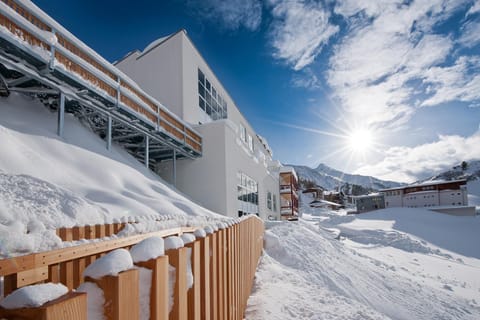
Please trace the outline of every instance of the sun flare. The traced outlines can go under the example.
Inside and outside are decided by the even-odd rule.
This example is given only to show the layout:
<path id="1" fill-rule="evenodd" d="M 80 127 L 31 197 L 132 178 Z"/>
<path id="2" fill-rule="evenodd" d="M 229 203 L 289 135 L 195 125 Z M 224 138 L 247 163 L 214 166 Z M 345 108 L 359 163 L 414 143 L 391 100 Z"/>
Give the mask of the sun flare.
<path id="1" fill-rule="evenodd" d="M 366 151 L 372 147 L 373 143 L 373 136 L 371 131 L 367 129 L 358 129 L 353 131 L 348 135 L 347 140 L 348 147 L 355 152 Z"/>

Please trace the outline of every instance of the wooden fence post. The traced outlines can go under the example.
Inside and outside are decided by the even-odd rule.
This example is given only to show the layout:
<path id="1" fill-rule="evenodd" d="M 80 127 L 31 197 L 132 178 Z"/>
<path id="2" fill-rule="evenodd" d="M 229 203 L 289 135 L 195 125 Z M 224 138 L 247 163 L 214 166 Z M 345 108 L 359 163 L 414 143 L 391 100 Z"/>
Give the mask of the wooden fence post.
<path id="1" fill-rule="evenodd" d="M 211 253 L 210 260 L 210 308 L 211 318 L 214 320 L 219 320 L 218 315 L 218 308 L 217 310 L 218 298 L 217 275 L 218 271 L 217 266 L 218 261 L 217 246 L 217 233 L 213 233 L 207 237 L 210 239 L 210 249 Z"/>
<path id="2" fill-rule="evenodd" d="M 74 276 L 73 261 L 68 261 L 60 264 L 60 282 L 63 284 L 70 290 L 74 289 L 74 282 L 73 280 Z M 65 241 L 72 241 L 73 239 L 73 234 L 72 229 L 68 228 L 61 228 L 60 231 L 60 238 L 62 238 L 64 242 Z"/>
<path id="3" fill-rule="evenodd" d="M 200 299 L 201 289 L 201 279 L 202 277 L 200 269 L 200 241 L 195 241 L 184 245 L 191 250 L 190 260 L 193 277 L 193 283 L 192 287 L 188 289 L 188 320 L 200 320 L 201 310 L 201 303 Z"/>
<path id="4" fill-rule="evenodd" d="M 187 254 L 187 248 L 181 248 L 177 249 L 171 249 L 166 251 L 165 253 L 169 258 L 169 264 L 176 268 L 175 276 L 174 297 L 173 308 L 169 315 L 169 320 L 187 320 L 188 316 L 187 297 L 187 278 L 186 274 Z"/>
<path id="5" fill-rule="evenodd" d="M 108 320 L 135 320 L 139 318 L 139 272 L 136 268 L 118 273 L 116 276 L 105 276 L 100 279 L 95 279 L 87 278 L 84 280 L 96 283 L 103 291 L 105 299 L 104 314 Z"/>
<path id="6" fill-rule="evenodd" d="M 168 320 L 169 316 L 169 298 L 168 283 L 169 279 L 168 270 L 168 264 L 169 260 L 168 256 L 162 256 L 155 259 L 152 259 L 148 261 L 134 263 L 138 266 L 152 270 L 152 276 L 150 300 L 150 320 Z"/>
<path id="7" fill-rule="evenodd" d="M 202 276 L 200 280 L 200 286 L 201 308 L 201 319 L 207 320 L 211 320 L 210 299 L 210 241 L 211 237 L 199 238 L 200 254 L 200 272 Z"/>
<path id="8" fill-rule="evenodd" d="M 39 307 L 32 308 L 8 309 L 0 308 L 0 319 L 36 320 L 62 320 L 66 319 L 73 320 L 87 320 L 87 297 L 86 293 L 70 292 L 57 299 L 50 301 Z"/>

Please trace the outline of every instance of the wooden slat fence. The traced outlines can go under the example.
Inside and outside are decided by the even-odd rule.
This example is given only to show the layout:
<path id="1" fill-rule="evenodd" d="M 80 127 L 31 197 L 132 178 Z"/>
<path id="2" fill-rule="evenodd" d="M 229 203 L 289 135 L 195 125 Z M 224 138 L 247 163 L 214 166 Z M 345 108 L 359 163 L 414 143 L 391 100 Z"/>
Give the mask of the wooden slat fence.
<path id="1" fill-rule="evenodd" d="M 256 268 L 262 251 L 264 227 L 263 222 L 255 217 L 249 217 L 201 238 L 179 249 L 166 251 L 166 255 L 146 262 L 138 263 L 140 267 L 145 267 L 153 271 L 150 307 L 150 319 L 205 319 L 209 320 L 242 319 L 252 287 Z M 82 275 L 84 269 L 98 257 L 116 249 L 130 247 L 151 236 L 165 237 L 195 231 L 194 227 L 183 227 L 144 234 L 91 243 L 13 258 L 0 260 L 0 276 L 4 276 L 4 292 L 7 294 L 18 288 L 32 284 L 49 282 L 62 283 L 71 290 L 85 281 Z M 139 318 L 138 291 L 139 285 L 137 268 L 121 273 L 117 276 L 109 276 L 100 280 L 94 280 L 104 291 L 105 297 L 109 299 L 107 319 L 122 319 L 135 320 Z M 15 312 L 23 314 L 33 314 L 32 319 L 41 318 L 51 320 L 64 319 L 60 309 L 66 308 L 66 313 L 80 315 L 77 319 L 86 319 L 86 306 L 83 295 L 69 295 L 40 308 L 13 310 L 0 309 L 0 318 L 10 316 L 14 319 Z M 168 313 L 168 263 L 176 268 L 176 277 L 172 312 Z M 187 249 L 191 250 L 190 261 L 194 277 L 194 285 L 189 289 L 186 284 Z M 81 228 L 75 227 L 67 238 L 73 238 L 73 232 L 82 233 Z M 45 316 L 50 307 L 56 312 L 50 311 L 51 316 Z M 108 228 L 92 227 L 95 231 Z"/>
<path id="2" fill-rule="evenodd" d="M 76 45 L 77 40 L 73 39 L 50 26 L 27 7 L 14 0 L 0 0 L 0 1 L 20 15 L 15 15 L 0 14 L 0 25 L 6 28 L 14 37 L 19 38 L 34 47 L 42 48 L 46 54 L 51 54 L 49 63 L 54 66 L 53 61 L 61 65 L 67 70 L 92 87 L 102 90 L 111 101 L 115 101 L 138 114 L 143 116 L 155 126 L 159 126 L 167 133 L 199 153 L 202 153 L 202 139 L 196 132 L 157 101 L 142 90 L 132 80 L 127 78 L 113 66 L 87 51 L 80 45 Z M 57 39 L 56 43 L 48 43 L 45 37 L 45 32 L 54 32 Z"/>

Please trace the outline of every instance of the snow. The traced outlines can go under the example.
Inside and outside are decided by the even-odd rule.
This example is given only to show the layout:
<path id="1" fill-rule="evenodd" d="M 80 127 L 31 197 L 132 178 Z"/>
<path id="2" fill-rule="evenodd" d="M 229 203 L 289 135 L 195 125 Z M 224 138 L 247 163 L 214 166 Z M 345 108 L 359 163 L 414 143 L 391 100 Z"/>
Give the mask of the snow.
<path id="1" fill-rule="evenodd" d="M 168 272 L 169 276 L 169 313 L 171 312 L 173 307 L 174 301 L 174 292 L 176 277 L 176 268 L 169 264 Z"/>
<path id="2" fill-rule="evenodd" d="M 170 236 L 165 239 L 165 250 L 176 249 L 180 248 L 184 246 L 184 242 L 183 242 L 182 238 L 181 238 L 177 236 Z"/>
<path id="3" fill-rule="evenodd" d="M 168 38 L 170 37 L 170 35 L 168 36 L 162 37 L 157 39 L 153 41 L 148 45 L 147 45 L 141 53 L 142 55 L 146 53 L 163 42 Z"/>
<path id="4" fill-rule="evenodd" d="M 265 236 L 265 251 L 256 273 L 254 288 L 249 300 L 245 319 L 476 319 L 480 319 L 480 233 L 480 217 L 459 217 L 441 214 L 422 209 L 392 208 L 359 215 L 346 215 L 344 211 L 335 212 L 321 209 L 303 208 L 304 217 L 296 222 L 284 222 L 269 224 Z"/>
<path id="5" fill-rule="evenodd" d="M 192 233 L 185 233 L 181 235 L 181 239 L 182 239 L 185 245 L 194 242 L 196 240 L 196 236 Z"/>
<path id="6" fill-rule="evenodd" d="M 194 232 L 195 237 L 198 238 L 204 238 L 206 237 L 206 233 L 205 229 L 196 229 Z"/>
<path id="7" fill-rule="evenodd" d="M 105 276 L 110 275 L 114 276 L 121 272 L 133 268 L 133 263 L 132 258 L 130 254 L 127 250 L 123 249 L 117 249 L 96 260 L 85 269 L 83 275 L 85 277 L 89 277 L 95 279 L 99 279 Z"/>
<path id="8" fill-rule="evenodd" d="M 150 260 L 164 255 L 164 242 L 163 238 L 157 237 L 150 237 L 140 242 L 134 246 L 130 249 L 130 253 L 134 263 L 141 262 Z"/>
<path id="9" fill-rule="evenodd" d="M 152 280 L 153 271 L 145 268 L 139 268 L 139 292 L 140 314 L 140 320 L 150 320 L 150 296 Z"/>
<path id="10" fill-rule="evenodd" d="M 106 150 L 105 142 L 84 126 L 70 114 L 66 114 L 64 139 L 56 135 L 56 113 L 52 113 L 36 99 L 13 92 L 8 98 L 0 98 L 0 139 L 2 146 L 0 161 L 0 251 L 1 257 L 11 256 L 57 248 L 61 245 L 53 230 L 57 228 L 77 225 L 110 223 L 114 220 L 171 216 L 176 218 L 175 226 L 186 224 L 191 218 L 198 219 L 198 225 L 203 226 L 207 224 L 205 217 L 219 218 L 220 216 L 200 206 L 174 190 L 125 151 L 114 144 L 111 151 Z M 122 235 L 132 234 L 157 230 L 168 223 L 160 221 L 154 223 L 144 221 L 124 231 Z M 32 232 L 26 232 L 31 221 L 37 221 L 45 226 Z"/>
<path id="11" fill-rule="evenodd" d="M 194 279 L 192 269 L 192 250 L 191 248 L 187 248 L 187 268 L 186 272 L 187 282 L 187 286 L 189 289 L 192 288 L 194 281 Z"/>
<path id="12" fill-rule="evenodd" d="M 6 297 L 0 302 L 0 306 L 6 309 L 14 309 L 30 307 L 38 307 L 48 302 L 56 299 L 62 296 L 68 292 L 68 288 L 61 284 L 48 283 L 44 284 L 40 284 L 27 286 L 18 289 L 14 291 Z"/>
<path id="13" fill-rule="evenodd" d="M 212 226 L 206 226 L 204 229 L 207 235 L 208 234 L 213 234 L 214 232 L 214 228 L 213 230 Z"/>
<path id="14" fill-rule="evenodd" d="M 104 306 L 105 300 L 103 290 L 94 283 L 90 282 L 85 282 L 77 288 L 77 292 L 87 292 L 87 306 L 88 310 L 87 312 L 88 316 L 88 320 L 105 320 L 104 313 Z"/>

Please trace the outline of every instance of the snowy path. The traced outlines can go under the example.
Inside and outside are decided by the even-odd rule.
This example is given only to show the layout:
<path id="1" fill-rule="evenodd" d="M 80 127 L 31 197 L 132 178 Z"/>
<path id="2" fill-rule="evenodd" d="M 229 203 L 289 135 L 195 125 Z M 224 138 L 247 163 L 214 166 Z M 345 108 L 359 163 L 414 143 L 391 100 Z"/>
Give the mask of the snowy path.
<path id="1" fill-rule="evenodd" d="M 469 264 L 445 256 L 401 250 L 390 246 L 360 244 L 347 239 L 342 241 L 335 239 L 336 233 L 320 228 L 314 223 L 301 220 L 297 223 L 282 223 L 267 230 L 265 252 L 257 272 L 254 291 L 249 301 L 246 319 L 480 319 L 480 298 L 480 284 L 449 280 L 455 272 L 464 273 L 466 278 L 471 277 L 480 278 L 480 259 L 467 259 Z M 453 267 L 450 274 L 444 270 Z M 464 292 L 457 293 L 463 287 Z"/>

